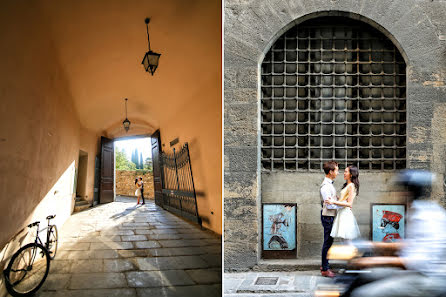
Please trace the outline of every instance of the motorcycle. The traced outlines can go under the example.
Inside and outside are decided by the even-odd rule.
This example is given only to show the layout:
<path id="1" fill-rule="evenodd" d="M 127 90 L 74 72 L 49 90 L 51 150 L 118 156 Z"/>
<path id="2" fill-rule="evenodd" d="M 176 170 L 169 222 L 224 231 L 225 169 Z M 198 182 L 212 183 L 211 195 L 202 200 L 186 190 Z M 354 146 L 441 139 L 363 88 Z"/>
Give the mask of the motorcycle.
<path id="1" fill-rule="evenodd" d="M 372 251 L 373 249 L 371 243 L 364 241 L 355 241 L 345 245 L 333 245 L 328 252 L 327 257 L 328 259 L 337 264 L 341 264 L 344 268 L 338 270 L 337 275 L 331 279 L 325 279 L 320 283 L 318 284 L 314 294 L 317 297 L 348 297 L 353 290 L 361 285 L 360 276 L 363 274 L 371 273 L 371 270 L 359 269 L 351 265 L 352 260 L 361 257 L 368 257 L 373 255 Z"/>

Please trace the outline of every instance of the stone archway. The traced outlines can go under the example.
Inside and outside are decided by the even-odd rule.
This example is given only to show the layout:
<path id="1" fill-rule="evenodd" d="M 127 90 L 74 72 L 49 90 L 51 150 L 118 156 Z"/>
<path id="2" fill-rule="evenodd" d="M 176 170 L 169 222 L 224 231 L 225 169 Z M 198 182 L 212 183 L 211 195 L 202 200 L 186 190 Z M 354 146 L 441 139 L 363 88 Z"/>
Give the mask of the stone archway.
<path id="1" fill-rule="evenodd" d="M 434 103 L 426 107 L 426 102 L 430 102 L 433 93 L 437 103 L 442 93 L 439 89 L 429 88 L 422 84 L 432 80 L 432 74 L 440 73 L 442 47 L 435 27 L 430 20 L 431 12 L 419 8 L 416 1 L 397 1 L 388 6 L 382 1 L 332 1 L 328 2 L 282 1 L 266 1 L 228 2 L 225 7 L 225 183 L 225 269 L 244 269 L 253 267 L 260 260 L 261 212 L 262 187 L 260 165 L 260 140 L 258 136 L 258 122 L 260 95 L 260 66 L 266 53 L 275 40 L 296 23 L 308 18 L 323 14 L 329 15 L 341 12 L 349 14 L 351 18 L 364 20 L 378 29 L 384 28 L 387 36 L 397 44 L 407 63 L 407 84 L 408 120 L 407 135 L 414 135 L 407 140 L 408 167 L 429 168 L 435 169 L 432 162 L 437 153 L 432 153 L 433 145 L 431 134 L 416 133 L 431 128 L 434 111 Z M 388 180 L 384 178 L 380 183 L 385 184 Z M 246 228 L 240 229 L 241 224 Z"/>

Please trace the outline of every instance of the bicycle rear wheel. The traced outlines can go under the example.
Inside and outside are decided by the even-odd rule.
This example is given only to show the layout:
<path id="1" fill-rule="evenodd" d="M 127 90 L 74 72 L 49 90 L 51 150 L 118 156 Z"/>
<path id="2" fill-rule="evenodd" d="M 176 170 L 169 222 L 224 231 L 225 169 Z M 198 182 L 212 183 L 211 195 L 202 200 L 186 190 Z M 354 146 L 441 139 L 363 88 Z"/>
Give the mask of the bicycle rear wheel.
<path id="1" fill-rule="evenodd" d="M 58 244 L 58 235 L 57 228 L 55 225 L 51 225 L 49 230 L 48 232 L 48 236 L 46 246 L 49 253 L 50 259 L 52 260 L 55 258 L 57 250 Z"/>
<path id="2" fill-rule="evenodd" d="M 8 291 L 12 296 L 31 296 L 42 286 L 49 272 L 50 258 L 49 254 L 46 248 L 40 244 L 36 243 L 30 243 L 19 249 L 12 257 L 4 273 L 5 277 L 5 284 Z"/>

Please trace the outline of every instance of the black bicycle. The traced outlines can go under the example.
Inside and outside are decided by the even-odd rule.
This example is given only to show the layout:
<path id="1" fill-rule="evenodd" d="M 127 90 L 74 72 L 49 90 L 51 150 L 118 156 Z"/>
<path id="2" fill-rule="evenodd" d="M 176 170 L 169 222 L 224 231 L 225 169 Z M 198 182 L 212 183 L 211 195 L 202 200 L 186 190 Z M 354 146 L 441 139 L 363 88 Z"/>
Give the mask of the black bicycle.
<path id="1" fill-rule="evenodd" d="M 4 271 L 5 280 L 5 284 L 8 291 L 12 296 L 30 296 L 37 292 L 43 284 L 48 274 L 50 266 L 50 260 L 55 258 L 57 250 L 58 236 L 57 229 L 55 225 L 50 224 L 50 220 L 56 216 L 52 215 L 47 217 L 48 222 L 46 242 L 43 244 L 39 237 L 39 220 L 29 225 L 28 228 L 32 228 L 37 226 L 36 233 L 36 238 L 34 243 L 30 243 L 22 247 L 15 253 L 13 255 L 7 267 Z"/>

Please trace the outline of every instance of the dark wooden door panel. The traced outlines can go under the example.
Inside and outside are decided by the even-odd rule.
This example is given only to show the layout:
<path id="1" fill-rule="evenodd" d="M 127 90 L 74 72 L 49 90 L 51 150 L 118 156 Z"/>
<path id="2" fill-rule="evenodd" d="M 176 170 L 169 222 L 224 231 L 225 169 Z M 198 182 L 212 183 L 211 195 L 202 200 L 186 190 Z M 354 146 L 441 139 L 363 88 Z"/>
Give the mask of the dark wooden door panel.
<path id="1" fill-rule="evenodd" d="M 114 201 L 114 153 L 113 140 L 101 136 L 101 170 L 100 193 L 100 197 L 99 199 L 100 203 L 108 203 Z"/>
<path id="2" fill-rule="evenodd" d="M 161 141 L 160 136 L 160 131 L 158 130 L 152 134 L 151 139 L 152 151 L 153 171 L 154 189 L 155 199 L 155 203 L 160 206 L 164 205 L 163 204 L 163 195 L 162 191 L 163 185 L 163 180 L 161 168 L 160 163 Z"/>

